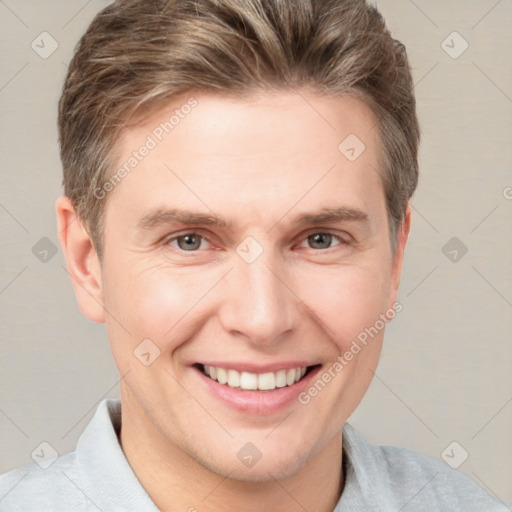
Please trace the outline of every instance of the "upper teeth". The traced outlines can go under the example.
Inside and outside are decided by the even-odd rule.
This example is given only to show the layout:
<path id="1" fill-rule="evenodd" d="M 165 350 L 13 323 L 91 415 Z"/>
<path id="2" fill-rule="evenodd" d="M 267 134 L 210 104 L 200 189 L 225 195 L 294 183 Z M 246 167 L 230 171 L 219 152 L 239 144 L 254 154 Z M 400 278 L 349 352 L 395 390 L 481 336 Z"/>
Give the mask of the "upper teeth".
<path id="1" fill-rule="evenodd" d="M 274 372 L 269 372 L 260 374 L 245 372 L 239 372 L 235 370 L 204 365 L 204 373 L 221 384 L 227 384 L 229 387 L 247 390 L 272 390 L 276 388 L 288 386 L 297 382 L 306 374 L 306 367 L 299 367 L 292 369 L 285 369 Z"/>

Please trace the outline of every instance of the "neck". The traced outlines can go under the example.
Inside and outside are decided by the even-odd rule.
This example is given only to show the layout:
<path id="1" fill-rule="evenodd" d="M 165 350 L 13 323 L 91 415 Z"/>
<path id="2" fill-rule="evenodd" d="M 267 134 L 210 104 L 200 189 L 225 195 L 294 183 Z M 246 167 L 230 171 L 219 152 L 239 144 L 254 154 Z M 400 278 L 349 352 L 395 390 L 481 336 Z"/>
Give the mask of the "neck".
<path id="1" fill-rule="evenodd" d="M 270 474 L 268 480 L 255 482 L 241 481 L 214 473 L 202 465 L 164 437 L 158 429 L 139 411 L 133 411 L 134 400 L 130 400 L 130 405 L 123 402 L 120 440 L 126 457 L 137 478 L 159 510 L 166 511 L 211 512 L 227 510 L 243 510 L 247 512 L 264 512 L 275 509 L 278 503 L 280 512 L 332 512 L 337 504 L 343 487 L 342 460 L 342 436 L 341 431 L 322 450 L 317 456 L 307 462 L 299 472 L 289 477 L 279 480 L 272 478 Z"/>

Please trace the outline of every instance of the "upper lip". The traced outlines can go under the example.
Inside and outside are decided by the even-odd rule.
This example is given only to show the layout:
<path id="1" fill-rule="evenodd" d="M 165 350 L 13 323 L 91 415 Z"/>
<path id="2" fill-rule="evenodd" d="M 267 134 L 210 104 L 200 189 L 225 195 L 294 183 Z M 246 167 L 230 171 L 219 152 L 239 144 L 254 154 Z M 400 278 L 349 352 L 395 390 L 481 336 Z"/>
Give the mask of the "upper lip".
<path id="1" fill-rule="evenodd" d="M 276 372 L 280 370 L 286 370 L 300 367 L 302 368 L 312 366 L 319 363 L 314 363 L 310 361 L 299 360 L 285 361 L 277 362 L 263 365 L 252 362 L 202 361 L 196 364 L 211 366 L 219 368 L 235 370 L 239 372 L 246 372 L 259 374 L 271 372 Z"/>

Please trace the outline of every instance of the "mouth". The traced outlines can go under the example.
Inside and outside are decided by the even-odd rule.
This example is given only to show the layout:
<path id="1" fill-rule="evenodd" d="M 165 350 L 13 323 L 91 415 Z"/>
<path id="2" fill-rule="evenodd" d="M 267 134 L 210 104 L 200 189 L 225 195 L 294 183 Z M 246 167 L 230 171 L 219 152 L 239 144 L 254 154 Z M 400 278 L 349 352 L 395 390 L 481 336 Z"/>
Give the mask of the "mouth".
<path id="1" fill-rule="evenodd" d="M 268 365 L 263 367 L 253 363 L 246 362 L 234 363 L 206 361 L 202 363 L 196 363 L 192 365 L 194 378 L 198 378 L 198 390 L 203 390 L 206 394 L 208 400 L 213 399 L 229 409 L 245 414 L 250 414 L 252 418 L 259 417 L 259 421 L 267 421 L 262 418 L 273 418 L 277 414 L 296 405 L 298 395 L 310 386 L 322 368 L 322 364 L 309 365 L 304 361 L 292 361 Z"/>
<path id="2" fill-rule="evenodd" d="M 299 382 L 320 365 L 302 366 L 298 366 L 294 368 L 286 368 L 260 373 L 256 373 L 202 364 L 197 364 L 196 367 L 208 378 L 220 384 L 236 390 L 255 391 L 273 391 L 278 388 L 283 388 L 290 387 Z"/>

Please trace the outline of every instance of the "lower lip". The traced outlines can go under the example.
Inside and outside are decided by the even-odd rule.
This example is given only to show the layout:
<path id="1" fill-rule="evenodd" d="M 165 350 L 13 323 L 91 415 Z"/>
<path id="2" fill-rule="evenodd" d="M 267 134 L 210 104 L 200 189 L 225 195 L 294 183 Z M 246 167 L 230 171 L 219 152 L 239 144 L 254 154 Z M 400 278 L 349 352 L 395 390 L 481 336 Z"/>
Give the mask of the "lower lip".
<path id="1" fill-rule="evenodd" d="M 220 383 L 208 377 L 198 368 L 193 368 L 209 392 L 222 402 L 228 405 L 229 407 L 244 413 L 260 415 L 269 415 L 279 411 L 289 406 L 293 403 L 298 400 L 298 395 L 308 387 L 315 376 L 320 371 L 321 367 L 320 365 L 311 370 L 299 381 L 292 385 L 272 390 L 264 391 L 243 390 L 229 387 L 228 385 Z"/>

